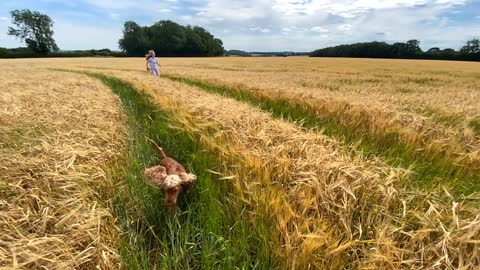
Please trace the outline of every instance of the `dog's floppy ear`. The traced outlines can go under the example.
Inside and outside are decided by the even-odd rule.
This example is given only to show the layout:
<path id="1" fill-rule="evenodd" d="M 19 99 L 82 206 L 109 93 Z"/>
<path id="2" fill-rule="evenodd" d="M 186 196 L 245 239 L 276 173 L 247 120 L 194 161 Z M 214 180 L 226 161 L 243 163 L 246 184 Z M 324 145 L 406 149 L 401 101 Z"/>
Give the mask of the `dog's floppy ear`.
<path id="1" fill-rule="evenodd" d="M 184 183 L 189 184 L 193 182 L 197 179 L 197 176 L 193 174 L 189 173 L 182 173 L 181 172 L 180 177 Z"/>
<path id="2" fill-rule="evenodd" d="M 175 174 L 171 174 L 166 176 L 162 184 L 162 187 L 166 190 L 179 188 L 183 181 L 180 177 L 180 176 Z"/>
<path id="3" fill-rule="evenodd" d="M 157 187 L 162 187 L 164 181 L 167 176 L 166 168 L 162 166 L 158 165 L 153 167 L 147 168 L 143 171 L 145 176 L 149 181 L 149 183 Z"/>

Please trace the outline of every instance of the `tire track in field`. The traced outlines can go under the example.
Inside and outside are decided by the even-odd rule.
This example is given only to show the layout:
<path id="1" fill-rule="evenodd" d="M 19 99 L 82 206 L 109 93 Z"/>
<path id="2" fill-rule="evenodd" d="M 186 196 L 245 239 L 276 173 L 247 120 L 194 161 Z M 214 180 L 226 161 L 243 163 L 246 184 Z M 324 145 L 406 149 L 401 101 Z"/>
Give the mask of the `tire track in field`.
<path id="1" fill-rule="evenodd" d="M 208 143 L 215 141 L 208 136 L 198 134 L 199 129 L 185 113 L 174 106 L 169 98 L 162 99 L 164 106 L 155 106 L 148 96 L 134 88 L 127 82 L 105 75 L 87 72 L 68 71 L 87 74 L 102 81 L 121 98 L 124 109 L 127 113 L 130 138 L 125 161 L 114 168 L 117 178 L 125 179 L 127 188 L 120 190 L 114 207 L 123 231 L 120 250 L 127 268 L 141 268 L 158 269 L 158 267 L 169 269 L 234 269 L 233 266 L 243 269 L 285 269 L 285 259 L 271 252 L 271 246 L 278 241 L 268 229 L 270 225 L 268 215 L 260 210 L 250 213 L 257 208 L 256 204 L 247 205 L 245 199 L 240 192 L 232 194 L 232 190 L 241 190 L 237 183 L 232 187 L 231 180 L 249 177 L 260 179 L 268 177 L 254 168 L 248 169 L 238 167 L 236 160 L 232 160 L 219 145 Z M 163 192 L 149 187 L 143 179 L 143 169 L 158 162 L 157 157 L 144 136 L 156 139 L 169 154 L 193 170 L 201 180 L 195 183 L 188 194 L 181 197 L 180 204 L 182 210 L 172 217 L 168 213 L 163 204 Z M 214 124 L 200 125 L 207 134 L 219 129 Z M 282 200 L 264 193 L 262 199 Z"/>

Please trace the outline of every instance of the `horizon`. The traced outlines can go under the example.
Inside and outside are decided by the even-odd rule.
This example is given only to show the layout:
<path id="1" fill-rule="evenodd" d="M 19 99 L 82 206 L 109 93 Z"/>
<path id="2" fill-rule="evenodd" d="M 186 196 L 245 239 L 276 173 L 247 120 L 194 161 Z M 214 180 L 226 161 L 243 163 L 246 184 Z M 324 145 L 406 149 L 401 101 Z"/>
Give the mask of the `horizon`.
<path id="1" fill-rule="evenodd" d="M 480 1 L 474 0 L 394 0 L 386 2 L 379 0 L 366 0 L 320 1 L 316 0 L 302 1 L 280 0 L 242 1 L 209 0 L 205 1 L 181 0 L 168 0 L 162 3 L 157 3 L 151 0 L 128 1 L 124 0 L 117 1 L 73 0 L 66 3 L 58 0 L 35 0 L 17 1 L 7 0 L 0 3 L 0 47 L 23 47 L 24 43 L 6 34 L 11 22 L 9 11 L 16 9 L 28 9 L 49 15 L 54 22 L 54 37 L 61 50 L 71 50 L 108 49 L 118 51 L 118 41 L 122 35 L 124 21 L 132 20 L 143 26 L 162 20 L 171 20 L 183 25 L 198 25 L 204 28 L 223 41 L 225 50 L 240 50 L 250 52 L 280 52 L 284 51 L 309 52 L 322 48 L 346 44 L 377 41 L 391 43 L 416 39 L 420 41 L 420 46 L 424 51 L 434 47 L 459 49 L 468 39 L 480 37 Z"/>

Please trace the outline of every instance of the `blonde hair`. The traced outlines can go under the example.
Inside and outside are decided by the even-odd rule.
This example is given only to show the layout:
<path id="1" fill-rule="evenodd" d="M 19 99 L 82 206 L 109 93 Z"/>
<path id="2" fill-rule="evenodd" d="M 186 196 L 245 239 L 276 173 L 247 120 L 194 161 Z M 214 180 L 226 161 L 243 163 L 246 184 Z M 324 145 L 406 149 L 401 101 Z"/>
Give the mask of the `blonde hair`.
<path id="1" fill-rule="evenodd" d="M 156 55 L 155 54 L 154 50 L 149 50 L 148 52 L 150 56 Z"/>

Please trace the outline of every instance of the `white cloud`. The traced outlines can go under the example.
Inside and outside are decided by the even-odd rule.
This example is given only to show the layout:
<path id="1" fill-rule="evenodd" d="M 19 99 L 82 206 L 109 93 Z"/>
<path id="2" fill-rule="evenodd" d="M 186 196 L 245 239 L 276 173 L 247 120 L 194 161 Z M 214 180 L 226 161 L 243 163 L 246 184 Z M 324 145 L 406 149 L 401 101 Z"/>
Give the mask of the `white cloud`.
<path id="1" fill-rule="evenodd" d="M 205 18 L 212 19 L 219 17 L 223 17 L 227 18 L 231 21 L 236 22 L 248 21 L 249 20 L 268 17 L 271 6 L 270 0 L 256 0 L 258 1 L 248 0 L 244 1 L 240 0 L 233 0 L 229 1 L 225 0 L 206 0 L 204 5 L 200 7 L 195 7 L 194 9 L 199 11 L 198 15 Z"/>
<path id="2" fill-rule="evenodd" d="M 88 5 L 92 6 L 96 9 L 109 13 L 118 13 L 119 15 L 130 16 L 131 12 L 135 12 L 145 14 L 153 15 L 158 14 L 162 14 L 170 12 L 177 7 L 173 5 L 178 4 L 176 0 L 159 1 L 153 0 L 134 0 L 136 1 L 128 0 L 76 0 L 81 3 L 78 4 L 84 6 Z M 50 1 L 55 1 L 61 3 L 62 5 L 67 1 L 56 0 L 47 0 Z"/>
<path id="3" fill-rule="evenodd" d="M 264 28 L 256 26 L 252 26 L 248 28 L 250 31 L 254 32 L 269 33 L 271 32 L 271 29 L 267 28 Z"/>
<path id="4" fill-rule="evenodd" d="M 289 0 L 274 0 L 273 8 L 276 10 L 288 15 L 297 14 L 312 15 L 320 12 L 324 12 L 339 16 L 346 18 L 353 18 L 362 14 L 364 14 L 372 10 L 377 10 L 398 8 L 407 7 L 412 7 L 431 4 L 440 5 L 447 7 L 465 4 L 466 0 L 391 0 L 387 1 L 383 0 L 314 0 L 307 1 Z"/>
<path id="5" fill-rule="evenodd" d="M 0 17 L 0 22 L 4 21 L 8 21 L 10 20 L 6 17 Z"/>
<path id="6" fill-rule="evenodd" d="M 329 30 L 323 27 L 319 26 L 314 26 L 316 27 L 312 27 L 310 30 L 314 32 L 324 33 L 329 32 Z"/>
<path id="7" fill-rule="evenodd" d="M 352 27 L 352 25 L 348 24 L 345 24 L 337 26 L 337 29 L 341 30 L 346 31 L 350 30 Z"/>
<path id="8" fill-rule="evenodd" d="M 465 40 L 480 32 L 478 24 L 473 21 L 467 22 L 459 22 L 447 17 L 451 12 L 458 9 L 458 5 L 469 4 L 464 0 L 393 0 L 389 1 L 379 0 L 261 0 L 257 3 L 253 0 L 245 0 L 240 3 L 236 0 L 230 5 L 228 0 L 206 0 L 206 4 L 201 9 L 199 16 L 192 18 L 197 22 L 203 22 L 208 24 L 207 28 L 223 40 L 226 48 L 238 48 L 248 50 L 282 50 L 291 45 L 296 50 L 312 50 L 322 47 L 355 42 L 363 42 L 376 40 L 390 42 L 404 41 L 415 38 L 420 40 L 422 48 L 428 48 L 435 45 L 452 47 L 458 49 Z M 226 18 L 221 24 L 215 24 L 213 19 L 220 16 Z M 222 33 L 223 26 L 232 29 L 237 29 L 228 34 Z M 263 28 L 271 30 L 268 34 L 258 35 Z M 240 31 L 243 24 L 251 27 L 244 28 L 247 32 Z M 236 13 L 233 17 L 228 15 L 233 9 Z M 262 37 L 270 37 L 269 43 Z M 312 32 L 320 33 L 312 36 Z M 245 37 L 250 32 L 250 38 Z M 256 8 L 250 12 L 252 7 Z"/>
<path id="9" fill-rule="evenodd" d="M 119 10 L 132 9 L 136 9 L 140 8 L 144 6 L 145 2 L 149 2 L 147 1 L 140 1 L 118 0 L 104 0 L 100 1 L 94 0 L 82 0 L 86 3 L 101 9 L 110 10 Z"/>
<path id="10" fill-rule="evenodd" d="M 115 20 L 119 18 L 120 16 L 120 14 L 113 12 L 114 13 L 110 13 L 109 16 L 113 19 Z"/>
<path id="11" fill-rule="evenodd" d="M 444 4 L 450 6 L 458 5 L 462 5 L 465 4 L 466 0 L 436 0 L 435 3 L 440 4 Z"/>

